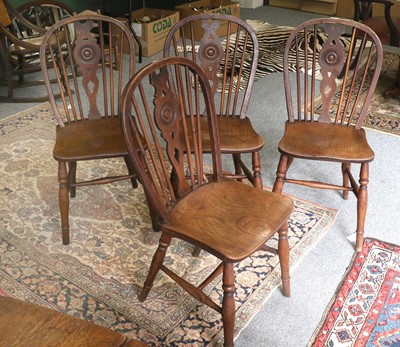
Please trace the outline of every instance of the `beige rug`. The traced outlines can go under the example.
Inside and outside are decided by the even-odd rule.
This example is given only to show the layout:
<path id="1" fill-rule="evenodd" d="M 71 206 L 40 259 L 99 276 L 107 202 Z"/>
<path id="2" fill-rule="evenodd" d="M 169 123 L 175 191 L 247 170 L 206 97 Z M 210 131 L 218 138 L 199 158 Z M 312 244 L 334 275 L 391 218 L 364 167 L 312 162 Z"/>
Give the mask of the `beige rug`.
<path id="1" fill-rule="evenodd" d="M 152 231 L 145 198 L 142 189 L 133 190 L 128 181 L 103 186 L 78 189 L 76 198 L 72 200 L 70 211 L 71 245 L 63 246 L 61 241 L 58 200 L 57 165 L 52 156 L 54 125 L 48 103 L 0 121 L 0 294 L 34 302 L 111 328 L 154 346 L 221 345 L 221 322 L 218 314 L 194 300 L 164 275 L 157 276 L 153 290 L 145 303 L 138 302 L 137 296 L 148 270 L 150 260 L 157 246 L 159 234 Z M 281 281 L 277 257 L 260 252 L 236 267 L 237 277 L 236 299 L 237 305 L 236 335 L 243 329 Z M 295 209 L 290 221 L 291 264 L 293 270 L 301 259 L 329 229 L 335 219 L 337 211 L 295 198 Z M 200 283 L 216 260 L 204 252 L 197 259 L 190 256 L 191 246 L 183 242 L 175 242 L 166 259 L 178 273 Z M 124 163 L 115 160 L 110 163 L 89 163 L 78 168 L 78 175 L 95 177 L 103 173 L 124 170 Z M 221 297 L 220 278 L 206 288 L 215 300 Z"/>

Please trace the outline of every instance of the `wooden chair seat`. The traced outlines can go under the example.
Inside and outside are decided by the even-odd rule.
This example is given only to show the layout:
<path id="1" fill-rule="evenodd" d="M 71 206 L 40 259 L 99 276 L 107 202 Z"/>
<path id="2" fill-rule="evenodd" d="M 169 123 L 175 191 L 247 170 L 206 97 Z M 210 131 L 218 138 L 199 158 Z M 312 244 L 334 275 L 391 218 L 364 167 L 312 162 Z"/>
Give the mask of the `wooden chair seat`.
<path id="1" fill-rule="evenodd" d="M 57 347 L 145 347 L 146 345 L 138 341 L 128 340 L 125 336 L 115 331 L 75 317 L 65 314 L 31 303 L 7 297 L 0 297 L 0 346 Z"/>
<path id="2" fill-rule="evenodd" d="M 374 160 L 374 153 L 368 143 L 363 129 L 357 130 L 353 127 L 332 124 L 313 122 L 297 122 L 293 123 L 286 123 L 285 133 L 279 144 L 279 151 L 297 157 L 301 157 L 309 159 L 317 158 L 332 161 L 344 162 L 348 161 L 355 162 L 368 162 Z"/>
<path id="3" fill-rule="evenodd" d="M 251 122 L 248 118 L 230 117 L 217 117 L 218 125 L 218 129 L 220 140 L 221 153 L 225 154 L 240 153 L 250 153 L 260 151 L 264 145 L 264 140 L 254 129 Z M 203 141 L 204 151 L 210 151 L 210 138 L 205 135 Z M 207 119 L 201 119 L 201 125 L 203 129 L 207 129 Z"/>
<path id="4" fill-rule="evenodd" d="M 41 43 L 43 40 L 43 35 L 38 35 L 36 36 L 32 36 L 28 38 L 20 39 L 22 40 L 20 41 L 24 43 L 24 46 L 16 44 L 16 43 L 10 45 L 9 48 L 9 52 L 12 54 L 21 54 L 34 53 L 38 54 L 38 48 L 36 47 L 40 47 Z M 57 43 L 54 39 L 51 41 L 51 45 L 55 47 Z M 37 48 L 32 48 L 31 44 L 32 45 Z M 62 32 L 60 36 L 61 38 L 62 34 Z"/>
<path id="5" fill-rule="evenodd" d="M 172 211 L 170 224 L 161 225 L 161 229 L 177 236 L 191 243 L 200 244 L 202 248 L 224 261 L 235 262 L 241 261 L 255 252 L 276 232 L 276 227 L 285 223 L 292 209 L 292 200 L 288 197 L 273 193 L 260 190 L 236 181 L 227 180 L 208 184 L 198 188 L 178 202 Z M 229 230 L 229 238 L 226 237 L 226 230 Z"/>
<path id="6" fill-rule="evenodd" d="M 118 117 L 109 117 L 87 121 L 80 121 L 66 125 L 65 127 L 56 127 L 56 143 L 53 152 L 54 158 L 57 160 L 69 161 L 74 160 L 87 160 L 103 158 L 119 157 L 127 154 L 126 145 L 121 130 L 120 121 Z M 70 141 L 74 138 L 80 139 L 78 141 Z"/>

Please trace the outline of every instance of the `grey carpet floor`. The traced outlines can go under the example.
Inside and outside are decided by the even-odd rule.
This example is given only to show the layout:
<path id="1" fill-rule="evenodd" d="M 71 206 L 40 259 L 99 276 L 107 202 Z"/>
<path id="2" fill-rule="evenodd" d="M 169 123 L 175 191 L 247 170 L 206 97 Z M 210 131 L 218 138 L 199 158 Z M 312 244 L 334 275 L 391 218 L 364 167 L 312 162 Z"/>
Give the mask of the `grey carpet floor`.
<path id="1" fill-rule="evenodd" d="M 291 271 L 292 298 L 284 298 L 278 288 L 236 339 L 235 345 L 239 347 L 301 347 L 306 345 L 323 314 L 354 253 L 354 247 L 346 237 L 355 231 L 356 221 L 356 199 L 351 195 L 348 201 L 343 200 L 338 192 L 286 185 L 285 192 L 316 203 L 340 210 L 337 220 L 330 230 L 303 259 L 297 267 Z M 374 131 L 367 130 L 367 137 L 377 156 L 370 167 L 369 202 L 366 225 L 366 236 L 372 237 L 400 245 L 400 201 L 399 197 L 400 185 L 399 175 L 400 169 L 400 137 L 390 135 Z M 256 81 L 249 114 L 257 130 L 265 138 L 265 146 L 262 152 L 262 162 L 263 184 L 272 187 L 279 156 L 277 145 L 282 134 L 286 115 L 282 74 L 276 73 L 267 76 L 260 80 Z M 274 24 L 295 26 L 305 20 L 319 15 L 264 6 L 256 9 L 241 9 L 241 17 L 245 19 L 260 19 Z M 340 166 L 331 163 L 325 164 L 295 161 L 290 171 L 295 171 L 316 179 L 329 179 L 335 182 L 341 182 Z M 13 114 L 26 109 L 35 104 L 13 104 L 1 103 L 0 108 L 0 118 Z M 156 55 L 150 58 L 144 58 L 142 64 L 138 64 L 137 69 L 160 56 Z"/>

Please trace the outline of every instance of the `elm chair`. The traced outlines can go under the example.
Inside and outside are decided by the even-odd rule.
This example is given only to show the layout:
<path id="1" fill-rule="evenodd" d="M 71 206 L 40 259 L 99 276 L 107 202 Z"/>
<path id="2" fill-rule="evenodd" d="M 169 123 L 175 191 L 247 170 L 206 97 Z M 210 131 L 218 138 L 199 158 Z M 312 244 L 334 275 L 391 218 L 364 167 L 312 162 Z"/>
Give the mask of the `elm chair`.
<path id="1" fill-rule="evenodd" d="M 362 124 L 367 113 L 380 73 L 382 62 L 382 47 L 378 37 L 371 29 L 360 23 L 351 20 L 335 18 L 322 18 L 307 21 L 297 27 L 288 38 L 284 54 L 284 83 L 288 120 L 285 125 L 284 134 L 278 145 L 280 156 L 273 192 L 281 192 L 285 183 L 293 183 L 317 188 L 338 190 L 343 191 L 343 198 L 347 200 L 349 191 L 353 192 L 357 199 L 357 229 L 356 250 L 360 251 L 362 247 L 367 204 L 367 188 L 369 176 L 369 164 L 374 158 L 374 153 L 368 144 Z M 288 178 L 287 172 L 294 158 L 301 159 L 334 162 L 340 163 L 343 177 L 343 184 L 337 184 L 314 181 L 299 178 Z M 297 47 L 296 53 L 297 69 L 293 74 L 288 69 L 289 49 L 294 43 Z M 351 173 L 351 164 L 360 164 L 359 185 Z M 341 75 L 341 79 L 336 78 Z"/>
<path id="2" fill-rule="evenodd" d="M 393 16 L 391 13 L 392 6 L 395 4 L 395 0 L 354 0 L 355 13 L 354 14 L 354 19 L 361 22 L 371 28 L 377 34 L 380 39 L 382 44 L 400 48 L 400 16 Z M 396 80 L 395 88 L 386 92 L 387 97 L 396 97 L 400 96 L 400 63 L 399 63 Z M 384 16 L 374 14 L 374 9 L 378 10 L 379 8 L 383 10 Z"/>
<path id="3" fill-rule="evenodd" d="M 9 4 L 6 0 L 0 0 L 0 8 L 2 13 L 0 17 L 0 51 L 4 74 L 4 80 L 1 81 L 7 88 L 6 94 L 0 95 L 0 101 L 7 102 L 38 102 L 47 100 L 48 96 L 44 92 L 39 96 L 29 96 L 29 92 L 15 91 L 15 89 L 39 85 L 44 85 L 40 71 L 39 54 L 40 46 L 43 36 L 51 25 L 61 19 L 72 15 L 73 11 L 67 6 L 57 1 L 47 0 L 42 0 L 29 2 L 16 9 Z"/>
<path id="4" fill-rule="evenodd" d="M 124 90 L 120 112 L 129 155 L 146 194 L 150 208 L 157 217 L 161 233 L 159 244 L 152 261 L 139 300 L 144 301 L 148 295 L 160 269 L 192 296 L 222 314 L 225 346 L 233 346 L 233 336 L 235 316 L 235 285 L 234 264 L 250 256 L 259 249 L 279 254 L 282 273 L 283 291 L 285 296 L 290 296 L 289 269 L 289 248 L 287 234 L 287 222 L 293 207 L 293 202 L 289 197 L 265 191 L 223 176 L 217 119 L 211 89 L 206 75 L 200 67 L 190 59 L 179 57 L 168 57 L 152 63 L 136 73 Z M 172 238 L 180 239 L 219 258 L 221 264 L 206 278 L 199 279 L 198 283 L 190 283 L 172 270 L 164 260 Z M 223 294 L 222 307 L 207 296 L 203 289 L 221 273 Z M 273 249 L 265 243 L 278 232 L 279 236 L 278 249 Z M 204 138 L 208 138 L 208 143 L 204 146 Z"/>
<path id="5" fill-rule="evenodd" d="M 133 38 L 128 28 L 116 19 L 98 14 L 83 14 L 64 19 L 52 26 L 44 36 L 40 51 L 42 69 L 51 107 L 56 121 L 56 141 L 52 156 L 58 161 L 59 198 L 61 218 L 62 239 L 64 244 L 69 244 L 69 193 L 72 198 L 76 196 L 76 187 L 109 183 L 125 179 L 130 179 L 134 188 L 138 186 L 127 153 L 118 115 L 118 105 L 125 84 L 134 72 L 135 51 Z M 126 172 L 108 174 L 103 177 L 98 176 L 87 179 L 76 180 L 77 162 L 82 161 L 106 159 L 124 158 L 127 168 Z M 116 56 L 113 47 L 115 42 L 120 48 Z M 119 37 L 118 42 L 105 39 L 109 37 Z M 118 59 L 118 71 L 113 67 Z M 51 79 L 56 79 L 57 83 L 51 83 Z M 65 50 L 67 54 L 58 54 Z M 60 94 L 60 100 L 54 97 Z M 128 54 L 122 54 L 124 49 Z"/>
<path id="6" fill-rule="evenodd" d="M 164 49 L 164 57 L 171 56 L 182 56 L 190 58 L 201 66 L 205 71 L 212 87 L 218 118 L 221 150 L 223 154 L 231 155 L 233 159 L 234 170 L 230 169 L 229 172 L 236 171 L 233 175 L 227 173 L 227 176 L 242 179 L 247 178 L 255 187 L 262 188 L 260 152 L 264 144 L 264 140 L 255 130 L 248 115 L 248 110 L 258 62 L 258 40 L 254 31 L 246 22 L 234 16 L 218 14 L 199 14 L 184 18 L 173 26 L 166 38 Z M 250 164 L 242 157 L 243 153 L 251 156 Z"/>

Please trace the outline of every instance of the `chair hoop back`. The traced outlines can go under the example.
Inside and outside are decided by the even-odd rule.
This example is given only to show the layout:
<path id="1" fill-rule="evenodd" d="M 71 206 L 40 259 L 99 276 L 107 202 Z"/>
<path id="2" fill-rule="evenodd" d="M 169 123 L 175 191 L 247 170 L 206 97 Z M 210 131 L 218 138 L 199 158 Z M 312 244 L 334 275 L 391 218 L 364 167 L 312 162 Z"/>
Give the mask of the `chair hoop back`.
<path id="1" fill-rule="evenodd" d="M 297 27 L 288 38 L 284 54 L 284 78 L 288 116 L 291 123 L 296 120 L 315 121 L 345 125 L 354 125 L 357 129 L 361 128 L 373 95 L 379 76 L 383 57 L 382 46 L 378 37 L 371 29 L 361 23 L 346 19 L 336 18 L 317 18 L 305 22 Z M 289 71 L 289 61 L 295 60 L 295 72 Z"/>
<path id="2" fill-rule="evenodd" d="M 118 104 L 124 86 L 128 80 L 134 73 L 135 49 L 132 35 L 128 28 L 116 19 L 98 14 L 80 14 L 60 21 L 52 26 L 44 36 L 40 51 L 42 69 L 46 87 L 59 127 L 64 127 L 66 123 L 116 116 L 118 112 Z M 61 95 L 61 101 L 57 103 L 55 95 Z"/>

